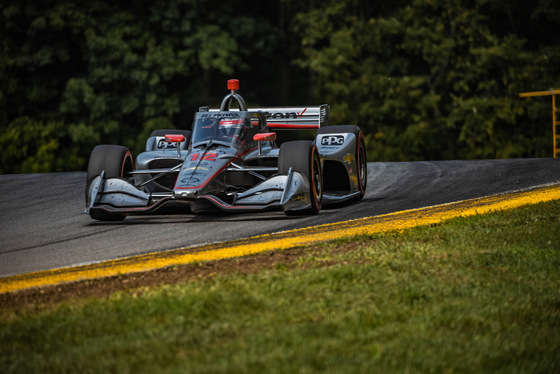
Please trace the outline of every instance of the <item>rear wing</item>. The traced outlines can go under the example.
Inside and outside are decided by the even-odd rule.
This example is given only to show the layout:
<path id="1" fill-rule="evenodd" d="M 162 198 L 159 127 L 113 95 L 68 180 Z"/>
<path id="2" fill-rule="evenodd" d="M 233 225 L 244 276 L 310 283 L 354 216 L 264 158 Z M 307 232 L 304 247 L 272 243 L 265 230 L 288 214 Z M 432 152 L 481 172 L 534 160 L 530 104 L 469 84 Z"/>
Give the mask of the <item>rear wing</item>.
<path id="1" fill-rule="evenodd" d="M 330 107 L 327 103 L 319 106 L 297 107 L 280 107 L 258 108 L 249 108 L 248 111 L 253 112 L 261 111 L 265 116 L 268 128 L 280 130 L 285 129 L 319 129 L 320 127 L 328 125 L 330 112 Z M 206 107 L 201 107 L 199 111 L 219 111 L 219 109 L 210 109 Z M 238 109 L 231 108 L 230 111 L 237 111 Z"/>

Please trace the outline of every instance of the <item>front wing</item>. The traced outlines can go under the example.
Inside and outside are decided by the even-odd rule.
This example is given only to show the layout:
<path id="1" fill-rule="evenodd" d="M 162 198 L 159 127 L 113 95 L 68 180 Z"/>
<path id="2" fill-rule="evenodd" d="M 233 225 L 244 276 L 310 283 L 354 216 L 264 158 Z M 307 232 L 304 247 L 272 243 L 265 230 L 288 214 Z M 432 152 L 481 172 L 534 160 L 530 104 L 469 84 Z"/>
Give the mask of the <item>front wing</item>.
<path id="1" fill-rule="evenodd" d="M 142 191 L 126 180 L 119 178 L 105 178 L 103 173 L 92 182 L 89 191 L 89 205 L 84 213 L 90 213 L 97 210 L 108 213 L 117 214 L 151 213 L 170 202 L 178 202 L 188 204 L 194 213 L 205 210 L 209 207 L 217 208 L 223 211 L 234 212 L 254 212 L 275 209 L 281 209 L 287 211 L 295 211 L 307 209 L 311 206 L 310 191 L 309 183 L 301 174 L 290 169 L 288 175 L 278 175 L 261 182 L 249 190 L 233 195 L 233 203 L 228 203 L 214 195 L 201 194 L 195 198 L 186 198 L 170 193 L 149 193 Z"/>

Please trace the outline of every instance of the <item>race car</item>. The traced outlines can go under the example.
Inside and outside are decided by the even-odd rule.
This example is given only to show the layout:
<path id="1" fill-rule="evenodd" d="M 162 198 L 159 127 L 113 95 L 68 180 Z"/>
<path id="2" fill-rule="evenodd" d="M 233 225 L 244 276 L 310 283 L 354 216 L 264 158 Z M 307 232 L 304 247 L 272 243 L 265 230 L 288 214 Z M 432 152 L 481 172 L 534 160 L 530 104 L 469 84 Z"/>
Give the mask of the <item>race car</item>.
<path id="1" fill-rule="evenodd" d="M 365 193 L 367 181 L 367 164 L 364 137 L 359 127 L 353 125 L 329 126 L 330 106 L 248 109 L 243 98 L 239 94 L 239 80 L 228 80 L 229 94 L 225 96 L 219 109 L 200 107 L 194 118 L 192 130 L 155 130 L 147 141 L 145 151 L 138 155 L 135 161 L 127 147 L 116 145 L 98 145 L 92 151 L 88 165 L 86 188 L 86 213 L 96 220 L 107 221 L 123 220 L 128 214 L 142 214 L 154 212 L 169 203 L 186 205 L 194 213 L 218 210 L 229 212 L 255 212 L 281 208 L 287 215 L 316 215 L 324 205 L 351 200 L 361 200 Z M 317 130 L 314 141 L 307 140 L 287 141 L 278 146 L 276 131 L 287 130 Z"/>

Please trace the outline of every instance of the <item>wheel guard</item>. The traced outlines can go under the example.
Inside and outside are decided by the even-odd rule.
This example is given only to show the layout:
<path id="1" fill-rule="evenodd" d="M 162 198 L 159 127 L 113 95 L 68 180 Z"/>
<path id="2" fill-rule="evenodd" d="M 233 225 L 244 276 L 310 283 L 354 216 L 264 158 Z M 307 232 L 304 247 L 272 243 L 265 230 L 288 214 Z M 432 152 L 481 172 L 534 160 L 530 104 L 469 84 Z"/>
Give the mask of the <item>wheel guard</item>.
<path id="1" fill-rule="evenodd" d="M 201 210 L 199 202 L 204 201 L 217 208 L 224 211 L 240 212 L 245 211 L 258 211 L 281 208 L 286 211 L 295 211 L 307 209 L 311 206 L 310 189 L 309 183 L 301 174 L 290 169 L 288 175 L 277 175 L 265 181 L 242 193 L 235 194 L 231 204 L 225 202 L 216 196 L 203 194 L 193 197 L 186 198 L 179 195 L 159 196 L 154 196 L 138 189 L 132 184 L 122 178 L 112 178 L 104 179 L 104 172 L 92 182 L 89 190 L 90 204 L 84 212 L 89 213 L 93 210 L 101 210 L 112 213 L 150 213 L 169 201 L 183 201 L 191 204 L 192 211 Z"/>

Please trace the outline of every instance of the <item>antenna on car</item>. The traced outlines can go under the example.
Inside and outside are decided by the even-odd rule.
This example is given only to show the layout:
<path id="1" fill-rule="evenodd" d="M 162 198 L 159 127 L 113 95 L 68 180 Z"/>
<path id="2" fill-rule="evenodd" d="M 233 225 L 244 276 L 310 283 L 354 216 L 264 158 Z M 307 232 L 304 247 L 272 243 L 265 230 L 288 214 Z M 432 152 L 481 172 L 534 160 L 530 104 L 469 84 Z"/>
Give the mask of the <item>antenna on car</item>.
<path id="1" fill-rule="evenodd" d="M 223 100 L 220 107 L 220 111 L 229 111 L 230 109 L 231 103 L 234 98 L 237 101 L 240 111 L 247 111 L 247 107 L 244 100 L 237 92 L 239 89 L 239 80 L 235 79 L 230 79 L 227 83 L 227 88 L 231 91 Z"/>

